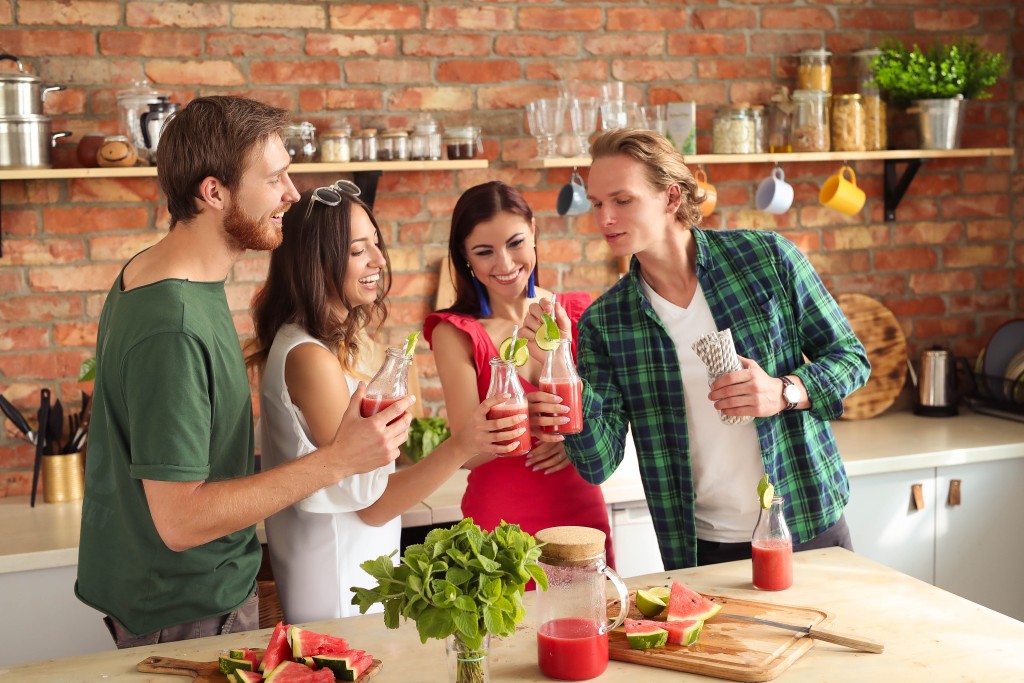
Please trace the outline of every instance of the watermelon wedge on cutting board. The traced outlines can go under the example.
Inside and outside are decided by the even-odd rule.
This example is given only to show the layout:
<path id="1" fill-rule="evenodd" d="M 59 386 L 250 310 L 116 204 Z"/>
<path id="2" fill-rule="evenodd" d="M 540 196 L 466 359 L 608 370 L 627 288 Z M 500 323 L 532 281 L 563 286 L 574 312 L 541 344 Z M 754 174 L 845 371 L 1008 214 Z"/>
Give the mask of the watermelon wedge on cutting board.
<path id="1" fill-rule="evenodd" d="M 191 676 L 196 683 L 227 683 L 226 675 L 219 673 L 219 661 L 200 662 L 157 656 L 153 656 L 144 660 L 137 665 L 137 670 L 144 673 L 167 674 L 172 674 L 180 676 Z M 377 675 L 382 670 L 382 662 L 375 658 L 372 665 L 359 677 L 358 682 L 366 681 Z M 262 649 L 256 651 L 262 653 Z"/>

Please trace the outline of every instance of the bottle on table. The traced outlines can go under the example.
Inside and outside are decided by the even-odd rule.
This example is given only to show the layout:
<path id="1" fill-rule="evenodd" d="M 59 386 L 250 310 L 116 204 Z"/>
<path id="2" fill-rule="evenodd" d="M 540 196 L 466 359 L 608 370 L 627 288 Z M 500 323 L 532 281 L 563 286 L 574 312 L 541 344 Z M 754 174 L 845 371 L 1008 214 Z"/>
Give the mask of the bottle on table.
<path id="1" fill-rule="evenodd" d="M 582 431 L 583 424 L 582 415 L 582 383 L 574 365 L 571 353 L 571 339 L 563 338 L 558 340 L 556 349 L 548 351 L 540 378 L 539 387 L 541 391 L 557 395 L 562 398 L 562 404 L 569 407 L 569 412 L 556 415 L 570 418 L 568 423 L 558 425 L 546 425 L 541 428 L 545 433 L 566 434 L 576 434 Z"/>
<path id="2" fill-rule="evenodd" d="M 370 382 L 362 399 L 360 407 L 360 412 L 363 417 L 369 417 L 385 409 L 404 397 L 408 395 L 408 373 L 412 360 L 412 356 L 406 356 L 402 348 L 389 348 L 386 353 L 385 358 L 380 368 Z"/>
<path id="3" fill-rule="evenodd" d="M 513 360 L 504 360 L 499 357 L 495 357 L 490 360 L 491 375 L 487 398 L 499 394 L 509 394 L 510 398 L 503 403 L 489 409 L 487 417 L 490 421 L 516 415 L 526 415 L 527 419 L 520 422 L 517 426 L 522 426 L 527 429 L 524 433 L 515 439 L 496 442 L 500 445 L 508 445 L 517 440 L 519 444 L 512 452 L 497 454 L 501 457 L 506 457 L 526 455 L 532 448 L 528 406 L 516 368 Z"/>
<path id="4" fill-rule="evenodd" d="M 792 565 L 793 553 L 792 538 L 784 516 L 784 500 L 782 496 L 775 495 L 769 509 L 761 509 L 759 517 L 752 536 L 752 564 L 753 568 L 752 581 L 754 587 L 761 590 L 779 591 L 789 588 L 793 581 L 793 572 Z"/>

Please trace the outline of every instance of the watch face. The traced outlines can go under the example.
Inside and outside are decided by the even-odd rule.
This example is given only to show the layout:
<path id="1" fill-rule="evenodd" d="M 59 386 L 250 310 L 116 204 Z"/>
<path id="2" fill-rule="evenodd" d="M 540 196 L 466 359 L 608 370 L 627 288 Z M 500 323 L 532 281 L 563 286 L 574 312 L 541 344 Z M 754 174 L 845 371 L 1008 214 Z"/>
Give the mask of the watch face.
<path id="1" fill-rule="evenodd" d="M 800 393 L 798 388 L 795 385 L 789 384 L 785 386 L 783 394 L 787 402 L 792 403 L 798 403 L 800 399 Z"/>

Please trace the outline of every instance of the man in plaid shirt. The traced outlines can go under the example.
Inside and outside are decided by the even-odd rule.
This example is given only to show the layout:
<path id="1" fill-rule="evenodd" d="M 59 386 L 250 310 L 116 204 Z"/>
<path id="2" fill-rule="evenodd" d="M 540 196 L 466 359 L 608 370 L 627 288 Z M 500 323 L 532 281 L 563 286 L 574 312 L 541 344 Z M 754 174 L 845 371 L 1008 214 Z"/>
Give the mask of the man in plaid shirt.
<path id="1" fill-rule="evenodd" d="M 791 242 L 768 230 L 707 231 L 691 227 L 700 223 L 700 200 L 694 179 L 667 140 L 647 131 L 621 130 L 606 132 L 595 142 L 588 189 L 598 226 L 615 255 L 634 254 L 629 273 L 589 307 L 579 322 L 578 365 L 584 384 L 584 431 L 565 437 L 568 455 L 582 476 L 596 485 L 608 478 L 622 461 L 627 430 L 631 426 L 642 477 L 666 569 L 751 557 L 750 537 L 758 516 L 757 481 L 766 472 L 785 502 L 785 515 L 797 550 L 837 545 L 853 549 L 842 513 L 849 496 L 848 480 L 828 421 L 842 415 L 842 400 L 865 382 L 871 370 L 864 349 L 809 262 Z M 690 347 L 700 334 L 730 328 L 743 369 L 722 376 L 709 387 L 706 368 Z M 726 425 L 718 414 L 756 417 L 743 425 Z M 540 304 L 534 304 L 524 326 L 539 325 Z"/>

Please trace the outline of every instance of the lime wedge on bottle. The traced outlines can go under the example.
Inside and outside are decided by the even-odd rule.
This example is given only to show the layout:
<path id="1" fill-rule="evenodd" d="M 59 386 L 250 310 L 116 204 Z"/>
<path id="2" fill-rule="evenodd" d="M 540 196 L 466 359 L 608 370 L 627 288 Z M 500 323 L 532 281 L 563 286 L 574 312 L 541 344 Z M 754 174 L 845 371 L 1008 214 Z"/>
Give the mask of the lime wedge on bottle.
<path id="1" fill-rule="evenodd" d="M 558 326 L 554 319 L 548 313 L 542 313 L 542 323 L 536 331 L 535 340 L 540 349 L 546 351 L 552 351 L 557 349 L 561 336 Z"/>
<path id="2" fill-rule="evenodd" d="M 646 590 L 641 589 L 636 592 L 635 603 L 638 610 L 646 617 L 655 617 L 661 614 L 666 608 L 671 592 L 669 588 L 664 586 L 656 586 Z"/>
<path id="3" fill-rule="evenodd" d="M 763 509 L 770 509 L 774 495 L 774 487 L 769 481 L 767 473 L 758 481 L 757 491 L 760 502 Z"/>
<path id="4" fill-rule="evenodd" d="M 507 337 L 499 347 L 499 357 L 505 360 L 513 360 L 516 367 L 520 367 L 526 364 L 529 359 L 529 353 L 527 347 L 528 339 L 517 337 L 515 341 L 515 349 L 513 354 L 512 349 L 512 337 Z"/>
<path id="5" fill-rule="evenodd" d="M 404 355 L 407 357 L 412 357 L 414 353 L 416 345 L 418 341 L 419 330 L 408 335 Z"/>

